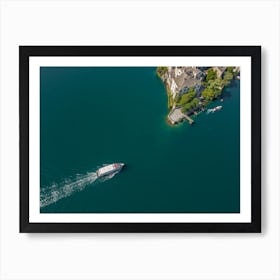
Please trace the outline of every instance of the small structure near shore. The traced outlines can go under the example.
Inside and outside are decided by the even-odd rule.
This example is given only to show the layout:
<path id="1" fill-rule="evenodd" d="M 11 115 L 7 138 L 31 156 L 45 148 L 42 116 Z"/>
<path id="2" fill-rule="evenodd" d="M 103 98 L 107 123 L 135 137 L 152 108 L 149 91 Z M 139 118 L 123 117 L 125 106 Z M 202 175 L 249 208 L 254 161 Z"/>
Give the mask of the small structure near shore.
<path id="1" fill-rule="evenodd" d="M 194 122 L 189 116 L 182 113 L 181 109 L 177 108 L 173 109 L 168 115 L 168 119 L 170 123 L 174 125 L 175 124 L 180 122 L 184 119 L 187 119 L 190 125 L 191 124 Z"/>

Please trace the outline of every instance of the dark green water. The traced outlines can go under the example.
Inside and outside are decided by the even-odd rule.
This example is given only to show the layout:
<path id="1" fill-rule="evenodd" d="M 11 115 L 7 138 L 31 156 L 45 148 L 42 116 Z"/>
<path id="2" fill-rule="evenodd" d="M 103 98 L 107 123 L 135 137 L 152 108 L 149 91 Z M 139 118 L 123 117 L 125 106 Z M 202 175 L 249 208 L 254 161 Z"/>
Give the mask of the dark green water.
<path id="1" fill-rule="evenodd" d="M 42 67 L 40 75 L 40 116 L 41 130 L 40 134 L 41 176 L 41 194 L 46 206 L 41 208 L 41 212 L 89 213 L 100 212 L 181 212 L 199 213 L 207 212 L 240 212 L 239 164 L 240 94 L 239 81 L 235 81 L 224 92 L 223 110 L 210 114 L 203 113 L 196 117 L 196 122 L 192 127 L 185 123 L 175 127 L 170 127 L 165 120 L 167 112 L 167 98 L 163 84 L 156 76 L 154 67 L 82 67 Z M 124 162 L 127 168 L 112 178 L 103 182 L 95 181 L 94 171 L 105 163 Z M 217 102 L 209 106 L 212 108 L 221 102 Z"/>

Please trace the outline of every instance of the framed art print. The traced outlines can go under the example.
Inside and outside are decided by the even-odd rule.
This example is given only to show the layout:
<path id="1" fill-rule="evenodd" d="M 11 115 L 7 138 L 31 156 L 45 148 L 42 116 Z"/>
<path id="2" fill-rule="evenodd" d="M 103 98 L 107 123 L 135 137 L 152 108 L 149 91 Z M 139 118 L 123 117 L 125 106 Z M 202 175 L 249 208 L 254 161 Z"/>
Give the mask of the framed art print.
<path id="1" fill-rule="evenodd" d="M 261 47 L 257 46 L 19 46 L 20 107 L 20 232 L 261 232 Z"/>

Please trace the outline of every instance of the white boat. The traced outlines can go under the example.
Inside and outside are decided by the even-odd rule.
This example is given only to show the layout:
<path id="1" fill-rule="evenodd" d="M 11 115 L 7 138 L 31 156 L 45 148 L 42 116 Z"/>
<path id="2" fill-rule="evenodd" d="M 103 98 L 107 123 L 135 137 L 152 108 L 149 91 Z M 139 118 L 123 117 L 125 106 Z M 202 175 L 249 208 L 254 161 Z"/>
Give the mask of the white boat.
<path id="1" fill-rule="evenodd" d="M 122 163 L 112 163 L 114 164 L 109 164 L 102 167 L 97 170 L 97 176 L 98 178 L 101 177 L 115 173 L 116 173 L 120 172 L 123 167 L 126 164 Z"/>
<path id="2" fill-rule="evenodd" d="M 213 112 L 217 111 L 222 109 L 222 106 L 216 106 L 213 110 Z"/>
<path id="3" fill-rule="evenodd" d="M 208 109 L 207 111 L 208 115 L 209 113 L 213 113 L 217 111 L 222 109 L 222 106 L 216 106 L 216 107 L 212 109 Z"/>

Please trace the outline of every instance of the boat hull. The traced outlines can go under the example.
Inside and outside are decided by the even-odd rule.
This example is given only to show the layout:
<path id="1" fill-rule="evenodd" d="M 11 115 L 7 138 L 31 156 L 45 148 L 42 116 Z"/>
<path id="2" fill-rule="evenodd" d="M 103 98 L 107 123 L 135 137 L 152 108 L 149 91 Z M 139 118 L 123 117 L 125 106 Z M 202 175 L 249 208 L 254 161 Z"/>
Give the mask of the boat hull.
<path id="1" fill-rule="evenodd" d="M 98 169 L 97 172 L 97 176 L 98 178 L 109 175 L 111 174 L 120 172 L 124 165 L 123 163 L 114 163 L 112 164 L 111 164 L 104 166 L 103 167 Z"/>

